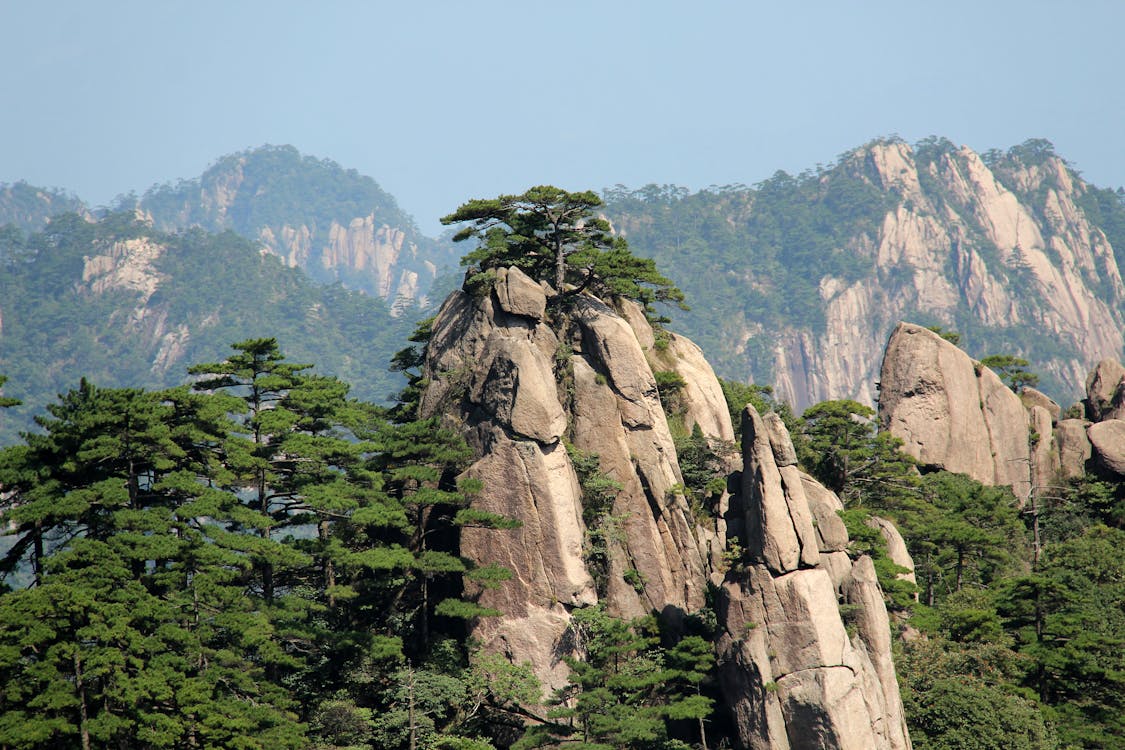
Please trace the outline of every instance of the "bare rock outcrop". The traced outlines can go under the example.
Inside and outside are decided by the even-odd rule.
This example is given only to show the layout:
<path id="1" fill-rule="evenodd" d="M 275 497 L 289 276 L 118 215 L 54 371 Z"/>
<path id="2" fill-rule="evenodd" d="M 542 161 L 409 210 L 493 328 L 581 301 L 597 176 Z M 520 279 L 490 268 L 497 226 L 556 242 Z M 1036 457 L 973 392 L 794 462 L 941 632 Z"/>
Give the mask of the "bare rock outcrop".
<path id="1" fill-rule="evenodd" d="M 1041 391 L 1031 387 L 1025 387 L 1019 394 L 1020 400 L 1029 411 L 1035 406 L 1039 406 L 1046 410 L 1049 416 L 1052 421 L 1058 421 L 1061 417 L 1062 411 L 1060 405 Z"/>
<path id="2" fill-rule="evenodd" d="M 1060 461 L 1060 470 L 1062 479 L 1071 479 L 1081 477 L 1086 473 L 1088 464 L 1092 457 L 1092 446 L 1087 433 L 1087 428 L 1090 423 L 1084 420 L 1076 419 L 1066 419 L 1059 422 L 1054 428 L 1054 441 L 1057 447 Z"/>
<path id="3" fill-rule="evenodd" d="M 1026 499 L 1030 489 L 1029 415 L 1018 397 L 1006 387 L 996 374 L 935 333 L 915 324 L 900 323 L 891 335 L 881 366 L 879 416 L 881 427 L 904 441 L 904 449 L 922 464 L 964 474 L 986 484 L 1011 486 L 1018 498 Z"/>
<path id="4" fill-rule="evenodd" d="M 1115 360 L 1103 358 L 1089 374 L 1086 381 L 1086 416 L 1091 420 L 1096 422 L 1108 419 L 1125 419 L 1125 366 Z"/>
<path id="5" fill-rule="evenodd" d="M 729 572 L 723 585 L 718 614 L 722 629 L 718 641 L 721 684 L 735 720 L 740 745 L 753 750 L 783 750 L 802 748 L 850 748 L 868 750 L 911 747 L 891 658 L 889 621 L 870 558 L 852 560 L 847 552 L 847 534 L 834 510 L 843 508 L 833 494 L 788 463 L 785 427 L 770 420 L 770 425 L 749 405 L 743 413 L 743 466 L 741 491 L 731 502 L 731 512 L 746 514 L 745 558 Z M 849 603 L 855 635 L 849 635 L 839 604 Z"/>
<path id="6" fill-rule="evenodd" d="M 513 570 L 514 578 L 499 589 L 480 591 L 480 602 L 505 614 L 475 623 L 472 637 L 515 662 L 530 661 L 547 690 L 565 685 L 567 669 L 562 657 L 574 652 L 569 630 L 571 610 L 602 601 L 612 614 L 628 617 L 656 612 L 673 617 L 702 608 L 708 584 L 720 585 L 718 649 L 725 700 L 737 722 L 737 745 L 750 748 L 910 748 L 889 648 L 889 622 L 869 559 L 851 560 L 839 498 L 798 469 L 791 439 L 777 415 L 761 416 L 749 406 L 743 416 L 742 471 L 733 471 L 735 495 L 721 504 L 744 549 L 744 557 L 727 570 L 726 522 L 701 523 L 687 507 L 676 450 L 653 370 L 673 370 L 683 378 L 678 415 L 716 441 L 734 436 L 724 398 L 711 369 L 690 341 L 661 332 L 661 347 L 645 317 L 627 304 L 616 310 L 589 296 L 550 305 L 551 291 L 509 267 L 486 295 L 453 294 L 436 317 L 426 357 L 422 410 L 464 430 L 476 456 L 465 474 L 482 480 L 479 507 L 522 521 L 516 531 L 462 530 L 461 554 L 481 564 L 496 563 Z M 597 565 L 590 555 L 581 477 L 575 469 L 578 454 L 596 454 L 598 470 L 619 487 L 612 501 L 613 533 L 604 533 L 608 561 Z M 856 615 L 846 628 L 840 605 Z"/>
<path id="7" fill-rule="evenodd" d="M 565 311 L 552 312 L 554 328 L 544 322 L 549 290 L 513 267 L 499 273 L 494 287 L 483 297 L 457 291 L 448 299 L 435 320 L 424 367 L 429 383 L 420 404 L 423 415 L 441 415 L 447 424 L 464 429 L 477 457 L 466 473 L 485 481 L 480 506 L 523 522 L 518 532 L 464 529 L 461 554 L 482 564 L 495 562 L 515 571 L 515 579 L 499 590 L 482 592 L 481 603 L 504 611 L 504 616 L 480 621 L 473 633 L 484 647 L 504 653 L 515 662 L 531 661 L 546 689 L 565 684 L 569 610 L 604 600 L 611 614 L 628 617 L 667 610 L 691 613 L 704 605 L 712 554 L 720 555 L 725 542 L 720 525 L 701 536 L 682 492 L 682 476 L 653 373 L 633 324 L 592 296 L 572 300 Z M 616 528 L 603 534 L 609 546 L 607 570 L 590 567 L 581 485 L 568 449 L 596 455 L 600 472 L 620 486 L 611 508 Z M 696 382 L 698 362 L 683 366 L 690 400 L 701 424 L 721 438 L 732 434 L 724 400 L 721 412 L 710 414 L 706 394 L 719 389 L 712 373 L 709 383 Z"/>
<path id="8" fill-rule="evenodd" d="M 1099 467 L 1119 477 L 1125 477 L 1125 420 L 1113 419 L 1108 419 L 1088 426 L 1087 434 Z"/>
<path id="9" fill-rule="evenodd" d="M 731 370 L 754 373 L 755 381 L 773 386 L 776 395 L 799 411 L 823 400 L 848 398 L 875 405 L 879 357 L 888 335 L 898 321 L 914 316 L 950 327 L 986 331 L 1002 341 L 1009 330 L 1031 331 L 1052 344 L 1050 356 L 1009 338 L 1005 348 L 1034 362 L 1037 372 L 1050 377 L 1058 390 L 1056 398 L 1078 397 L 1090 364 L 1104 357 L 1120 357 L 1125 338 L 1125 286 L 1110 240 L 1084 208 L 1090 188 L 1064 160 L 1050 153 L 1031 160 L 1014 157 L 991 158 L 948 142 L 911 145 L 894 138 L 872 142 L 843 157 L 822 179 L 849 181 L 885 198 L 885 206 L 834 243 L 850 261 L 847 272 L 800 268 L 812 284 L 802 294 L 817 313 L 803 321 L 775 321 L 747 308 L 722 311 L 722 325 L 708 328 L 735 352 L 723 351 Z M 724 200 L 713 208 L 713 218 L 739 229 L 756 214 L 752 193 L 744 200 Z M 777 283 L 762 270 L 735 268 L 729 270 L 746 289 L 771 288 Z M 626 215 L 612 216 L 623 232 L 646 236 L 646 217 Z"/>

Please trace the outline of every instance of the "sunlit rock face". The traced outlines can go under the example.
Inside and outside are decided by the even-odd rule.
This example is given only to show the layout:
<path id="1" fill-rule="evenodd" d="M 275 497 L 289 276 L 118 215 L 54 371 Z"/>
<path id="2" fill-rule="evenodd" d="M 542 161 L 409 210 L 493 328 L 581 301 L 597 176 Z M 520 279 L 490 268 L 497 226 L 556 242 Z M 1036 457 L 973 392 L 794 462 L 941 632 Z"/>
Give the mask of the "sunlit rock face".
<path id="1" fill-rule="evenodd" d="M 907 748 L 911 747 L 892 661 L 890 624 L 872 562 L 866 555 L 853 559 L 847 551 L 848 534 L 836 512 L 844 508 L 837 497 L 791 464 L 791 442 L 779 420 L 770 425 L 749 405 L 742 416 L 743 467 L 740 492 L 731 499 L 732 527 L 742 528 L 743 557 L 728 572 L 722 586 L 718 612 L 721 630 L 717 643 L 721 683 L 734 715 L 740 746 L 757 750 L 812 748 Z M 913 569 L 904 547 L 895 552 Z M 840 611 L 847 604 L 851 634 Z"/>
<path id="2" fill-rule="evenodd" d="M 441 415 L 447 424 L 464 430 L 477 457 L 465 473 L 484 482 L 478 506 L 522 521 L 516 531 L 464 530 L 461 553 L 480 563 L 498 562 L 516 573 L 500 590 L 483 592 L 481 602 L 505 613 L 477 624 L 474 635 L 489 649 L 501 651 L 515 662 L 530 660 L 547 688 L 565 684 L 569 611 L 604 599 L 611 613 L 630 618 L 654 611 L 689 613 L 702 608 L 714 561 L 720 560 L 725 538 L 721 520 L 704 527 L 695 522 L 682 493 L 683 478 L 648 356 L 654 356 L 652 331 L 640 310 L 626 302 L 619 311 L 590 296 L 579 298 L 564 312 L 546 309 L 549 290 L 514 268 L 500 270 L 496 284 L 481 297 L 458 291 L 448 298 L 435 320 L 426 358 L 427 387 L 422 404 L 423 415 Z M 620 485 L 611 510 L 618 525 L 609 542 L 609 561 L 600 595 L 584 553 L 587 542 L 579 480 L 565 442 L 574 450 L 597 455 L 600 471 Z M 682 392 L 687 418 L 711 435 L 728 440 L 734 435 L 719 383 L 692 343 L 675 336 L 661 356 L 664 369 L 678 369 L 685 382 Z"/>
<path id="3" fill-rule="evenodd" d="M 565 685 L 568 670 L 562 656 L 575 654 L 570 622 L 573 609 L 602 602 L 612 614 L 628 618 L 654 612 L 675 619 L 705 606 L 709 586 L 715 592 L 720 631 L 716 643 L 726 703 L 734 715 L 739 747 L 909 748 L 890 651 L 890 625 L 870 560 L 850 558 L 839 498 L 798 469 L 791 438 L 777 415 L 760 416 L 749 407 L 743 418 L 742 468 L 736 451 L 729 459 L 735 496 L 722 496 L 719 518 L 701 519 L 691 512 L 682 492 L 683 475 L 654 372 L 674 372 L 683 380 L 676 420 L 729 443 L 735 436 L 720 385 L 696 345 L 681 337 L 662 333 L 660 345 L 641 309 L 629 302 L 612 307 L 591 296 L 552 305 L 553 290 L 511 267 L 498 272 L 493 287 L 474 295 L 460 290 L 448 298 L 434 322 L 426 357 L 422 412 L 464 432 L 476 457 L 465 473 L 484 484 L 476 506 L 522 521 L 515 531 L 463 530 L 461 554 L 479 564 L 498 563 L 513 571 L 514 578 L 498 589 L 481 591 L 480 603 L 504 613 L 475 623 L 473 638 L 516 663 L 529 661 L 547 690 Z M 595 570 L 588 556 L 581 481 L 575 468 L 574 451 L 596 455 L 600 471 L 619 485 L 611 504 L 616 526 L 609 542 L 608 570 Z M 730 566 L 728 526 L 738 535 L 746 557 Z M 856 613 L 851 631 L 844 626 L 840 606 Z"/>
<path id="4" fill-rule="evenodd" d="M 903 449 L 923 465 L 965 474 L 987 485 L 1009 485 L 1020 499 L 1026 499 L 1030 491 L 1029 415 L 1019 397 L 1001 382 L 996 374 L 935 333 L 915 324 L 903 323 L 896 327 L 886 347 L 880 375 L 879 419 L 881 427 L 904 441 Z"/>

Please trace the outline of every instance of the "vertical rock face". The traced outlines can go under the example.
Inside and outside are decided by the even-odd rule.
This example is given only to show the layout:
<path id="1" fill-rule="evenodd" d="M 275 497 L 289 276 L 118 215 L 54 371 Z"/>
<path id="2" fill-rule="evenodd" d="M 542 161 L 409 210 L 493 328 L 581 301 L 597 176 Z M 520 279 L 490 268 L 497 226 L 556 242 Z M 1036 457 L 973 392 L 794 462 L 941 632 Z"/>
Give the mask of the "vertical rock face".
<path id="1" fill-rule="evenodd" d="M 880 374 L 879 416 L 881 427 L 904 441 L 904 450 L 924 465 L 965 474 L 985 484 L 1010 486 L 1019 498 L 1027 498 L 1031 484 L 1028 413 L 1018 397 L 1000 381 L 997 375 L 936 334 L 920 326 L 901 322 L 894 330 L 887 345 Z"/>
<path id="2" fill-rule="evenodd" d="M 871 235 L 853 239 L 854 250 L 874 261 L 874 277 L 855 281 L 824 277 L 819 289 L 826 322 L 822 332 L 794 331 L 778 337 L 775 381 L 780 395 L 801 407 L 824 399 L 848 397 L 872 403 L 873 368 L 884 336 L 897 320 L 916 313 L 951 323 L 967 314 L 976 326 L 995 329 L 1028 325 L 1069 352 L 1067 356 L 1036 360 L 1039 370 L 1053 376 L 1069 394 L 1080 391 L 1086 363 L 1121 352 L 1125 322 L 1120 312 L 1125 290 L 1111 247 L 1104 234 L 1092 225 L 1078 205 L 1087 188 L 1058 157 L 1051 156 L 1036 164 L 1014 162 L 991 166 L 969 148 L 950 149 L 936 158 L 921 159 L 906 143 L 877 143 L 854 152 L 842 166 L 879 189 L 901 196 Z"/>
<path id="3" fill-rule="evenodd" d="M 653 373 L 639 340 L 653 337 L 642 317 L 632 322 L 594 298 L 578 298 L 565 314 L 556 310 L 554 327 L 544 322 L 548 290 L 514 268 L 502 271 L 494 288 L 484 298 L 458 292 L 448 299 L 435 320 L 425 368 L 430 382 L 422 401 L 424 415 L 442 414 L 452 425 L 464 426 L 478 458 L 466 472 L 484 481 L 480 507 L 523 521 L 519 531 L 464 530 L 461 553 L 481 563 L 497 562 L 513 570 L 516 577 L 498 592 L 483 592 L 482 603 L 504 611 L 505 616 L 480 622 L 474 634 L 486 647 L 503 652 L 515 661 L 531 660 L 547 688 L 565 684 L 565 637 L 571 609 L 604 600 L 612 614 L 630 617 L 670 608 L 686 613 L 703 607 L 712 553 L 722 553 L 721 527 L 699 531 L 682 494 L 682 476 Z M 597 583 L 584 555 L 588 547 L 580 484 L 563 437 L 579 452 L 597 454 L 600 471 L 622 487 L 613 502 L 608 566 Z M 700 397 L 718 388 L 712 373 L 709 383 L 694 383 L 685 396 L 700 422 L 723 436 L 733 435 L 724 401 L 720 410 Z"/>
<path id="4" fill-rule="evenodd" d="M 913 324 L 899 323 L 888 343 L 881 371 L 879 410 L 880 425 L 904 441 L 904 449 L 926 466 L 963 473 L 985 484 L 1010 486 L 1021 501 L 1091 472 L 1116 480 L 1125 477 L 1125 369 L 1115 360 L 1101 360 L 1086 378 L 1085 419 L 1063 418 L 1057 403 L 1030 388 L 1018 396 L 1002 385 L 996 375 L 932 332 Z"/>
<path id="5" fill-rule="evenodd" d="M 480 602 L 505 614 L 477 622 L 473 634 L 483 647 L 532 664 L 547 690 L 565 685 L 568 670 L 561 656 L 571 653 L 570 612 L 601 601 L 613 615 L 631 617 L 657 611 L 672 617 L 702 608 L 709 583 L 720 586 L 718 648 L 725 702 L 736 716 L 738 745 L 753 748 L 909 748 L 891 656 L 889 623 L 870 560 L 851 561 L 838 498 L 798 469 L 791 439 L 777 415 L 760 416 L 749 407 L 744 417 L 740 489 L 730 501 L 727 519 L 742 538 L 747 560 L 723 576 L 720 560 L 726 545 L 726 522 L 699 523 L 685 502 L 676 449 L 658 393 L 653 369 L 674 371 L 682 377 L 683 419 L 713 438 L 729 440 L 734 434 L 719 384 L 694 344 L 674 335 L 660 346 L 639 308 L 627 304 L 616 310 L 589 296 L 548 306 L 550 291 L 513 267 L 499 272 L 495 286 L 485 296 L 453 293 L 435 320 L 424 367 L 429 380 L 421 410 L 465 431 L 477 457 L 465 473 L 483 481 L 479 507 L 520 520 L 523 526 L 514 531 L 463 530 L 461 554 L 481 564 L 499 563 L 515 574 L 501 589 L 482 591 Z M 598 569 L 590 558 L 581 482 L 569 449 L 597 455 L 600 470 L 620 487 L 612 501 L 607 564 Z M 846 628 L 840 605 L 857 614 Z"/>
<path id="6" fill-rule="evenodd" d="M 852 561 L 847 552 L 848 535 L 835 511 L 843 507 L 832 493 L 795 469 L 790 460 L 789 436 L 778 422 L 770 425 L 749 405 L 743 415 L 743 466 L 741 492 L 731 500 L 731 513 L 745 515 L 745 558 L 729 571 L 723 584 L 718 614 L 722 630 L 717 643 L 722 686 L 734 715 L 741 746 L 758 750 L 821 748 L 868 750 L 911 747 L 891 656 L 889 621 L 870 558 Z M 849 604 L 851 635 L 841 614 L 840 604 Z"/>

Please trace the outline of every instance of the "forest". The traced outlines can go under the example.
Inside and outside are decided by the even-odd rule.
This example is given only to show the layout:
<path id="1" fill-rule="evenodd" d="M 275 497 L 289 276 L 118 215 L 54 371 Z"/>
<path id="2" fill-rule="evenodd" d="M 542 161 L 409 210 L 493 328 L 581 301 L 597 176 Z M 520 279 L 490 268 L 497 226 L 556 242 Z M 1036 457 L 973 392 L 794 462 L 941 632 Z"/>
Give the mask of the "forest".
<path id="1" fill-rule="evenodd" d="M 569 659 L 569 688 L 544 697 L 529 667 L 475 652 L 465 623 L 496 614 L 473 601 L 484 587 L 501 586 L 512 571 L 475 565 L 458 555 L 458 534 L 465 527 L 509 528 L 512 521 L 473 508 L 474 483 L 454 480 L 470 455 L 460 436 L 416 416 L 416 388 L 407 386 L 394 408 L 351 399 L 347 383 L 287 359 L 274 338 L 235 343 L 225 359 L 191 366 L 186 384 L 162 390 L 99 387 L 84 379 L 50 406 L 20 443 L 0 451 L 6 535 L 0 619 L 0 746 L 16 748 L 99 747 L 528 748 L 560 745 L 589 748 L 722 747 L 728 727 L 713 670 L 714 616 L 700 611 L 674 633 L 654 616 L 627 623 L 594 606 L 575 615 L 586 659 Z M 1033 519 L 1008 491 L 943 472 L 920 475 L 893 438 L 873 430 L 871 409 L 850 401 L 824 402 L 796 416 L 765 388 L 723 381 L 732 413 L 746 403 L 778 411 L 791 428 L 802 465 L 842 497 L 855 554 L 873 554 L 897 634 L 896 660 L 913 741 L 919 749 L 1113 747 L 1125 737 L 1125 571 L 1118 553 L 1125 540 L 1122 488 L 1090 476 L 1044 496 Z M 704 514 L 720 486 L 715 444 L 695 432 L 675 436 L 687 488 Z M 866 520 L 873 514 L 895 519 L 915 560 L 918 585 L 903 582 Z M 611 489 L 587 466 L 582 485 L 591 504 Z M 418 347 L 409 347 L 395 359 L 417 386 Z M 662 399 L 675 417 L 677 382 L 663 378 Z"/>

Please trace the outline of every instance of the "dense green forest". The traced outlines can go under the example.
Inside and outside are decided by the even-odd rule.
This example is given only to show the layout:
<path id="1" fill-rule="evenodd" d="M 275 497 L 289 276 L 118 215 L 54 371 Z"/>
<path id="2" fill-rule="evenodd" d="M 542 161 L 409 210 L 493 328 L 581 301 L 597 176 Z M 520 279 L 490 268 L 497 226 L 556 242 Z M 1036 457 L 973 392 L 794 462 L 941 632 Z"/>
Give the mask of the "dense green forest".
<path id="1" fill-rule="evenodd" d="M 566 707 L 540 717 L 541 691 L 528 667 L 483 654 L 471 661 L 464 620 L 501 614 L 475 605 L 472 591 L 503 584 L 511 571 L 474 565 L 457 554 L 459 530 L 469 526 L 505 529 L 512 521 L 471 507 L 476 485 L 454 479 L 470 455 L 462 439 L 433 421 L 412 419 L 408 402 L 394 411 L 350 398 L 346 383 L 287 360 L 273 338 L 236 343 L 227 359 L 192 366 L 193 384 L 159 391 L 98 387 L 84 379 L 37 420 L 42 430 L 0 453 L 7 549 L 0 609 L 0 746 L 14 748 L 104 747 L 157 748 L 448 748 L 531 747 L 586 738 L 590 746 L 687 747 L 669 738 L 679 722 L 707 715 L 713 703 L 697 691 L 713 664 L 708 640 L 696 633 L 664 641 L 656 618 L 624 623 L 593 607 L 576 617 L 587 658 L 574 663 Z M 524 723 L 539 718 L 534 731 L 524 736 Z"/>
<path id="2" fill-rule="evenodd" d="M 317 362 L 324 371 L 356 382 L 358 396 L 382 402 L 401 386 L 401 378 L 386 370 L 391 356 L 421 313 L 410 309 L 393 318 L 381 299 L 345 290 L 340 285 L 315 285 L 301 271 L 284 267 L 275 257 L 262 255 L 255 244 L 230 231 L 215 235 L 196 228 L 172 234 L 156 231 L 129 212 L 110 214 L 94 224 L 72 213 L 56 217 L 40 232 L 27 235 L 12 225 L 0 230 L 0 370 L 9 376 L 8 394 L 24 402 L 0 423 L 0 444 L 11 441 L 54 396 L 74 386 L 80 376 L 113 387 L 161 387 L 179 383 L 186 363 L 219 358 L 231 341 L 268 335 L 283 337 L 294 357 Z M 140 264 L 138 274 L 152 276 L 153 291 L 147 298 L 134 276 L 95 290 L 93 277 L 83 278 L 89 258 L 112 253 L 116 243 L 139 239 L 161 248 L 148 265 Z"/>

